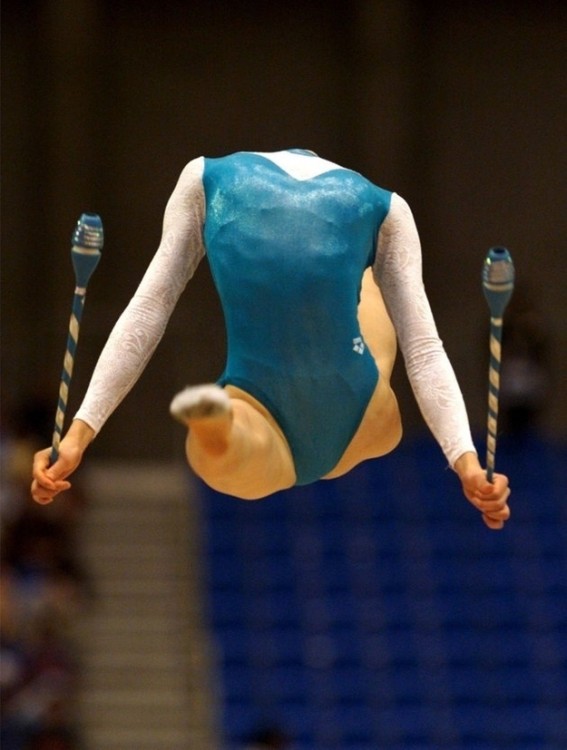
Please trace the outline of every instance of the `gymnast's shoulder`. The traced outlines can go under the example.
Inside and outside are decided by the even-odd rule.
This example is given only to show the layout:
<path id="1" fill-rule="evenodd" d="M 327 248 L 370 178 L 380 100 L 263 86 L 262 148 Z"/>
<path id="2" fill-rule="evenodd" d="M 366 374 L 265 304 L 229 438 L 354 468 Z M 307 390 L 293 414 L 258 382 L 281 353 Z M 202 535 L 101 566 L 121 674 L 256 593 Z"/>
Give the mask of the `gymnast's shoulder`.
<path id="1" fill-rule="evenodd" d="M 204 172 L 205 160 L 205 156 L 200 156 L 190 160 L 187 164 L 186 164 L 181 172 L 179 179 L 179 183 L 192 182 L 196 179 L 201 180 Z"/>

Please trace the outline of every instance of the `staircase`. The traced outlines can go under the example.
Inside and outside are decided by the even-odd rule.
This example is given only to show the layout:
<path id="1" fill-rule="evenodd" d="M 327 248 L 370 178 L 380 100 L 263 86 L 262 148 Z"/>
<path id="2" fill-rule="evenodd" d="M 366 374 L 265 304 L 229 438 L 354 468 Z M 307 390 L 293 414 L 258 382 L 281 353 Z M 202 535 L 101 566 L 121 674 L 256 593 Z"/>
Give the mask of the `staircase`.
<path id="1" fill-rule="evenodd" d="M 83 676 L 78 705 L 80 732 L 87 750 L 214 750 L 220 746 L 216 733 L 215 686 L 213 682 L 211 643 L 203 622 L 200 566 L 200 531 L 197 502 L 191 502 L 189 477 L 183 466 L 100 464 L 86 468 L 85 487 L 89 502 L 81 533 L 81 554 L 93 582 L 96 598 L 78 627 L 78 649 L 83 661 Z"/>

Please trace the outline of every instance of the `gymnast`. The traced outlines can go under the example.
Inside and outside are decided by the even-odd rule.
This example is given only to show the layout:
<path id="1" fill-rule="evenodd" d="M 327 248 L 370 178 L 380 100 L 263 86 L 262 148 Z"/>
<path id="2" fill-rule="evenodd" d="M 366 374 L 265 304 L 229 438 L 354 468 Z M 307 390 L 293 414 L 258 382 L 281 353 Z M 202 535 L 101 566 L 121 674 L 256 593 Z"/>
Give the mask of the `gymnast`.
<path id="1" fill-rule="evenodd" d="M 68 478 L 81 462 L 85 450 L 138 379 L 155 350 L 180 295 L 206 253 L 224 312 L 228 345 L 226 368 L 217 383 L 187 387 L 172 399 L 170 413 L 187 427 L 186 458 L 196 474 L 214 489 L 242 499 L 256 500 L 293 486 L 341 476 L 363 461 L 392 452 L 402 437 L 401 418 L 390 380 L 399 341 L 411 386 L 425 421 L 460 480 L 465 497 L 479 510 L 488 528 L 501 529 L 510 515 L 508 478 L 497 473 L 490 484 L 476 454 L 462 394 L 438 334 L 422 281 L 420 240 L 409 206 L 400 196 L 380 188 L 359 174 L 299 148 L 270 153 L 239 152 L 220 158 L 196 158 L 185 167 L 165 209 L 161 242 L 135 294 L 114 327 L 101 354 L 81 406 L 60 444 L 58 461 L 49 466 L 49 447 L 34 456 L 32 497 L 43 504 L 71 486 Z"/>

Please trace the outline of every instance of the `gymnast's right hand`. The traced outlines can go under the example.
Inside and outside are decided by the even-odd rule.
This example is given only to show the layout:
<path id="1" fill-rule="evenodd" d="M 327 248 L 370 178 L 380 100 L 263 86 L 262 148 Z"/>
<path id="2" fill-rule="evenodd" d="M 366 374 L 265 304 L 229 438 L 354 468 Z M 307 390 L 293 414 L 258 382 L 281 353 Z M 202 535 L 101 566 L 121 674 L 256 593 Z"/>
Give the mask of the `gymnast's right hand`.
<path id="1" fill-rule="evenodd" d="M 32 475 L 31 494 L 34 500 L 40 504 L 48 504 L 60 493 L 70 488 L 71 484 L 67 479 L 76 469 L 79 465 L 85 450 L 94 437 L 94 431 L 85 423 L 75 419 L 68 432 L 59 445 L 58 458 L 54 464 L 50 465 L 51 448 L 47 448 L 37 452 L 34 457 Z"/>

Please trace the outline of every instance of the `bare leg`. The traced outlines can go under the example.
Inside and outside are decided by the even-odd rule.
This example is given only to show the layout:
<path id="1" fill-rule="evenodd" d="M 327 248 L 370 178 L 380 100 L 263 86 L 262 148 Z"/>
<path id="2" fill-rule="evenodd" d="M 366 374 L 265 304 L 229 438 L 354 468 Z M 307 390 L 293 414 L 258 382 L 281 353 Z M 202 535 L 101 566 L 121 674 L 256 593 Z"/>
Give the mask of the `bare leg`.
<path id="1" fill-rule="evenodd" d="M 377 363 L 380 372 L 380 376 L 390 382 L 397 352 L 397 342 L 395 330 L 388 314 L 379 288 L 373 278 L 371 269 L 367 269 L 362 279 L 361 298 L 358 311 L 359 321 L 363 335 Z"/>
<path id="2" fill-rule="evenodd" d="M 368 268 L 363 277 L 358 317 L 363 336 L 377 364 L 380 375 L 376 389 L 367 408 L 361 424 L 347 449 L 335 468 L 324 478 L 333 478 L 345 474 L 362 461 L 387 454 L 397 446 L 401 438 L 402 432 L 401 419 L 396 397 L 390 385 L 390 380 L 396 356 L 397 346 L 395 330 L 387 312 L 381 293 L 372 276 L 372 272 Z"/>
<path id="3" fill-rule="evenodd" d="M 172 414 L 188 427 L 186 450 L 188 462 L 199 477 L 215 489 L 242 499 L 258 499 L 294 485 L 296 477 L 291 452 L 281 431 L 269 413 L 247 393 L 231 386 L 222 389 L 214 384 L 187 389 L 176 396 L 171 405 Z"/>
<path id="4" fill-rule="evenodd" d="M 215 489 L 243 499 L 258 499 L 294 485 L 296 478 L 292 455 L 284 435 L 271 415 L 258 401 L 244 391 L 229 385 L 224 389 L 213 385 L 188 388 L 172 401 L 172 413 L 189 428 L 186 447 L 188 461 L 198 476 Z M 401 422 L 396 398 L 390 386 L 390 379 L 396 355 L 396 336 L 379 290 L 368 270 L 363 279 L 359 318 L 362 333 L 377 363 L 380 373 L 379 382 L 358 430 L 342 458 L 326 478 L 340 476 L 362 461 L 389 453 L 401 439 Z"/>

